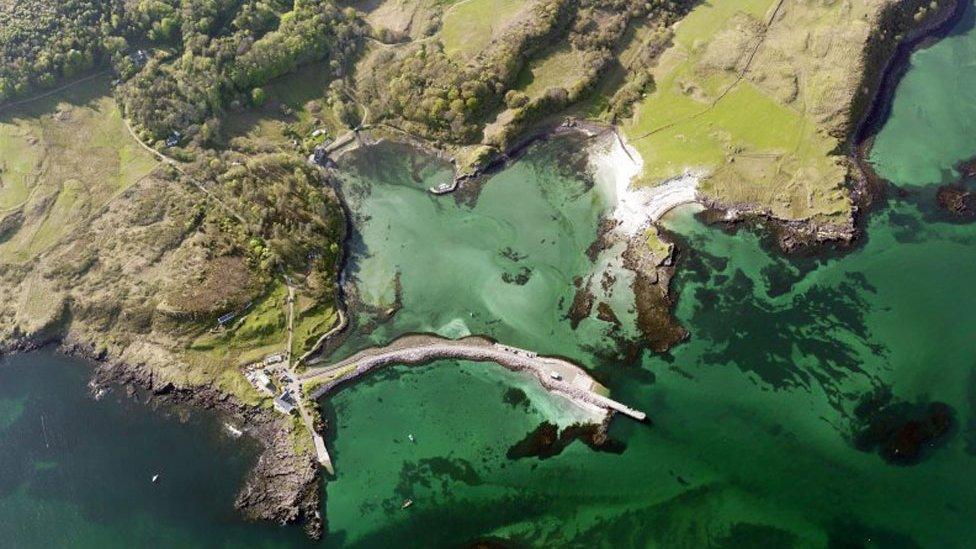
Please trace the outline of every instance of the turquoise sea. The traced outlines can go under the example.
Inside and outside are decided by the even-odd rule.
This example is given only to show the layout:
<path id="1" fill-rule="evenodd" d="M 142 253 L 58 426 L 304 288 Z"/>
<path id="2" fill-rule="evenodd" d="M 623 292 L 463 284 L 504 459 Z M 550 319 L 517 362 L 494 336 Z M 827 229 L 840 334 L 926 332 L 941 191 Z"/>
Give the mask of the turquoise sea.
<path id="1" fill-rule="evenodd" d="M 421 367 L 395 367 L 324 400 L 337 476 L 325 484 L 327 534 L 321 546 L 464 546 L 476 541 L 502 546 L 645 547 L 971 547 L 976 528 L 976 226 L 950 220 L 935 207 L 934 187 L 954 178 L 953 164 L 976 153 L 976 34 L 971 13 L 948 38 L 914 54 L 871 157 L 881 175 L 903 189 L 869 215 L 862 245 L 843 254 L 787 258 L 771 250 L 757 231 L 705 225 L 692 206 L 675 211 L 665 222 L 682 250 L 673 287 L 679 297 L 675 314 L 692 335 L 665 356 L 630 353 L 633 336 L 593 317 L 573 329 L 567 316 L 576 280 L 594 269 L 585 253 L 607 208 L 607 197 L 582 173 L 577 143 L 557 140 L 537 146 L 524 159 L 486 181 L 477 197 L 433 197 L 424 190 L 448 177 L 444 166 L 402 148 L 382 145 L 348 161 L 343 189 L 359 224 L 349 273 L 362 303 L 352 334 L 335 356 L 412 331 L 432 331 L 452 336 L 483 332 L 511 343 L 578 359 L 623 402 L 649 412 L 647 425 L 618 417 L 610 430 L 614 451 L 597 452 L 576 441 L 549 458 L 519 457 L 509 450 L 546 421 L 565 422 L 564 411 L 524 379 L 490 364 L 444 361 Z M 309 544 L 297 528 L 242 523 L 232 512 L 233 495 L 255 454 L 253 444 L 228 437 L 218 421 L 193 412 L 186 424 L 115 392 L 96 402 L 88 396 L 85 365 L 47 352 L 7 358 L 0 367 L 0 538 L 5 546 L 288 546 Z M 617 284 L 613 306 L 626 319 L 627 284 Z M 398 301 L 403 307 L 388 321 L 383 312 Z"/>

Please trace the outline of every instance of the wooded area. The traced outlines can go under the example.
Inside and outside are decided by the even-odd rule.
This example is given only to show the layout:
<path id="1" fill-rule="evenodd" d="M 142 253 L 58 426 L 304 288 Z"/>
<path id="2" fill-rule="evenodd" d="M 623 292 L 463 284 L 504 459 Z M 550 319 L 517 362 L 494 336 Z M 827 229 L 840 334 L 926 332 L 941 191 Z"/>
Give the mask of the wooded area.
<path id="1" fill-rule="evenodd" d="M 122 8 L 122 0 L 64 0 L 56 2 L 46 2 L 37 0 L 19 1 L 1 0 L 0 5 L 0 97 L 0 103 L 12 98 L 24 96 L 38 89 L 48 88 L 56 84 L 60 79 L 71 78 L 93 67 L 102 58 L 104 38 L 116 30 Z"/>

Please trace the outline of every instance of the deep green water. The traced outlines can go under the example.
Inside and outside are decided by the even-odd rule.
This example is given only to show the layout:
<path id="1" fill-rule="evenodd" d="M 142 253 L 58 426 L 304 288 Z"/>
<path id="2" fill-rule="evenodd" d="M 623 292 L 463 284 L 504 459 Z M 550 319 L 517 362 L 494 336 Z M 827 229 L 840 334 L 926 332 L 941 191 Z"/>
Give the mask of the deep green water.
<path id="1" fill-rule="evenodd" d="M 970 547 L 976 526 L 976 226 L 945 222 L 934 209 L 931 190 L 958 160 L 976 153 L 975 114 L 970 96 L 976 88 L 976 35 L 968 18 L 955 35 L 915 55 L 872 156 L 882 175 L 910 190 L 870 216 L 864 245 L 842 256 L 791 260 L 767 251 L 756 232 L 727 233 L 697 221 L 693 207 L 677 211 L 666 221 L 684 249 L 674 286 L 679 295 L 676 314 L 692 335 L 668 355 L 623 362 L 608 324 L 590 318 L 573 331 L 565 317 L 574 279 L 594 270 L 585 254 L 608 203 L 600 189 L 578 175 L 577 159 L 566 142 L 549 144 L 487 182 L 476 202 L 431 197 L 422 190 L 446 177 L 442 167 L 401 150 L 376 149 L 352 167 L 346 195 L 363 221 L 351 270 L 364 302 L 379 311 L 393 304 L 398 271 L 403 308 L 387 323 L 365 310 L 340 355 L 406 332 L 487 333 L 516 344 L 585 361 L 616 398 L 650 413 L 649 426 L 618 418 L 610 434 L 627 447 L 621 454 L 597 453 L 576 442 L 555 458 L 510 460 L 506 450 L 544 420 L 565 419 L 565 413 L 525 380 L 491 365 L 445 361 L 418 368 L 396 368 L 344 390 L 324 404 L 336 427 L 329 440 L 339 474 L 326 485 L 327 546 L 452 546 L 487 537 L 540 546 L 783 547 L 787 546 Z M 0 546 L 287 545 L 303 543 L 297 529 L 239 523 L 230 505 L 254 449 L 227 437 L 218 425 L 194 414 L 185 426 L 113 393 L 98 403 L 88 398 L 82 365 L 41 352 L 6 360 L 0 372 Z M 876 449 L 856 449 L 852 434 L 862 426 L 855 409 L 865 395 L 890 392 L 893 409 L 912 412 L 936 401 L 949 406 L 954 428 L 913 465 L 889 465 Z M 523 388 L 527 402 L 506 402 L 511 385 Z M 524 285 L 505 282 L 506 276 L 528 275 Z M 155 487 L 147 479 L 157 469 L 165 475 Z M 407 511 L 399 508 L 405 497 L 416 501 Z"/>

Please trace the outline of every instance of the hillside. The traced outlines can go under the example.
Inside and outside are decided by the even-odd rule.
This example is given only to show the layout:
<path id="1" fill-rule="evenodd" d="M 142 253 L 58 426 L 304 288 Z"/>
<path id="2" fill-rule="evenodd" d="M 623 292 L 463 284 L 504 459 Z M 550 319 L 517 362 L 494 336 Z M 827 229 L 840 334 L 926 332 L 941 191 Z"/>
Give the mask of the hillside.
<path id="1" fill-rule="evenodd" d="M 712 199 L 731 206 L 756 208 L 781 219 L 848 223 L 852 206 L 846 183 L 849 168 L 845 144 L 854 122 L 852 107 L 865 68 L 864 53 L 882 11 L 895 2 L 880 0 L 826 3 L 755 1 L 701 5 L 676 26 L 673 42 L 651 71 L 656 88 L 638 105 L 635 117 L 625 125 L 626 133 L 647 163 L 640 181 L 647 186 L 690 170 L 706 173 L 701 190 Z"/>
<path id="2" fill-rule="evenodd" d="M 617 128 L 643 162 L 634 184 L 649 189 L 686 172 L 698 176 L 700 198 L 714 208 L 767 216 L 802 227 L 832 228 L 817 238 L 851 238 L 854 208 L 849 142 L 868 104 L 883 63 L 907 31 L 939 14 L 938 4 L 915 0 L 724 0 L 716 3 L 687 0 L 235 0 L 0 0 L 0 254 L 0 337 L 9 351 L 55 342 L 114 366 L 142 371 L 144 384 L 159 393 L 210 391 L 248 410 L 266 413 L 272 404 L 245 380 L 241 366 L 286 348 L 300 355 L 343 319 L 338 273 L 347 241 L 347 218 L 332 184 L 335 173 L 307 160 L 317 149 L 335 141 L 355 146 L 362 137 L 404 139 L 455 159 L 458 176 L 474 176 L 532 136 L 546 135 L 569 118 Z M 650 326 L 669 315 L 668 270 L 661 268 L 673 251 L 651 226 L 640 242 L 641 295 L 654 297 L 636 305 Z M 303 479 L 296 492 L 317 497 L 310 442 L 295 421 L 275 419 L 277 431 L 265 441 L 282 466 Z M 255 516 L 285 520 L 301 519 L 296 504 L 264 501 Z M 295 292 L 293 332 L 286 319 Z"/>

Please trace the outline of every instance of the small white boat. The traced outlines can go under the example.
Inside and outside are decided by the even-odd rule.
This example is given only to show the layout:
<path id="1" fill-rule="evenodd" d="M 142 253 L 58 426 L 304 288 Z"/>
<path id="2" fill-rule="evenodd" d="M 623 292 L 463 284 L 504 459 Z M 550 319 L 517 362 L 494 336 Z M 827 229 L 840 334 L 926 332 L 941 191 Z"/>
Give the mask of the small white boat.
<path id="1" fill-rule="evenodd" d="M 229 423 L 224 423 L 225 427 L 230 433 L 234 438 L 239 438 L 243 434 L 242 430 Z"/>
<path id="2" fill-rule="evenodd" d="M 406 509 L 412 505 L 414 500 L 410 499 L 406 499 L 403 503 L 401 507 L 401 509 Z"/>
<path id="3" fill-rule="evenodd" d="M 408 438 L 410 442 L 414 443 L 416 442 L 415 438 L 413 434 L 408 434 Z"/>
<path id="4" fill-rule="evenodd" d="M 431 193 L 437 195 L 447 194 L 455 189 L 454 185 L 450 183 L 442 183 L 435 187 L 431 187 L 427 190 Z"/>
<path id="5" fill-rule="evenodd" d="M 160 476 L 159 474 L 155 474 L 152 478 L 152 483 L 157 483 Z"/>

